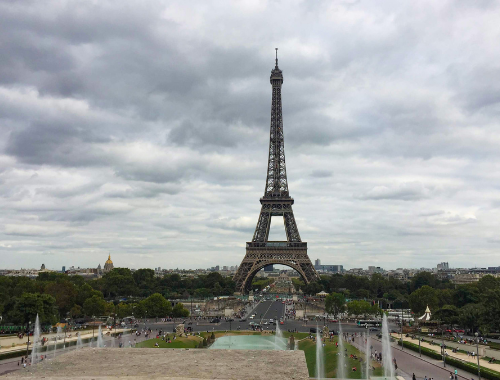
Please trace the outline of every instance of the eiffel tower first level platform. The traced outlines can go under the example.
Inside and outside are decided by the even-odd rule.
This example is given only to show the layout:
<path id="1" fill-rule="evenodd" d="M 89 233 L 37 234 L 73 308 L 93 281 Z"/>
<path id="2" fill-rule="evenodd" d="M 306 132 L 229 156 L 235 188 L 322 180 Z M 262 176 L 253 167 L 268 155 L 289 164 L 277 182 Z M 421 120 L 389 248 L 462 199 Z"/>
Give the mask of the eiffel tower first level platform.
<path id="1" fill-rule="evenodd" d="M 275 68 L 271 72 L 272 97 L 269 154 L 266 184 L 264 195 L 260 200 L 261 210 L 252 241 L 246 243 L 246 254 L 234 277 L 237 292 L 245 293 L 251 290 L 252 280 L 259 270 L 270 264 L 281 264 L 289 267 L 297 271 L 306 283 L 320 279 L 307 254 L 307 243 L 302 241 L 297 227 L 292 208 L 295 200 L 289 195 L 285 161 L 283 124 L 281 96 L 281 88 L 283 81 L 282 71 L 278 67 L 277 55 Z M 283 218 L 287 241 L 268 241 L 272 216 L 282 216 Z"/>

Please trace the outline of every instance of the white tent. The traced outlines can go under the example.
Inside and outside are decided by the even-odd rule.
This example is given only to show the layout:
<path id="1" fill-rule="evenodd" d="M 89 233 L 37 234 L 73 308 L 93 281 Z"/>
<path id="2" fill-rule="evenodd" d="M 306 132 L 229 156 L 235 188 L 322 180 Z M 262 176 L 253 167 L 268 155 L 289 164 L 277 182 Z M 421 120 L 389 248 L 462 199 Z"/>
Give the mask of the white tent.
<path id="1" fill-rule="evenodd" d="M 417 319 L 423 321 L 429 321 L 431 318 L 431 313 L 429 308 L 427 305 L 424 315 L 423 315 Z"/>

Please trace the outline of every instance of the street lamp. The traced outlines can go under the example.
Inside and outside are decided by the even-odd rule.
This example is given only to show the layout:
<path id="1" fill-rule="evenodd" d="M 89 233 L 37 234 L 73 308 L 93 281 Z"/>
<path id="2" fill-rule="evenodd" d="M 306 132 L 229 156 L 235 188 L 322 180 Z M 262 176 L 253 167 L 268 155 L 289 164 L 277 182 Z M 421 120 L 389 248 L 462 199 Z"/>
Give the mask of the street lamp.
<path id="1" fill-rule="evenodd" d="M 401 303 L 401 349 L 403 352 L 404 348 L 403 333 L 403 306 Z"/>
<path id="2" fill-rule="evenodd" d="M 30 339 L 29 341 L 30 335 L 30 330 L 29 326 L 30 322 L 28 318 L 27 336 L 28 335 L 27 347 L 26 356 L 28 357 L 29 351 Z"/>
<path id="3" fill-rule="evenodd" d="M 443 328 L 441 324 L 440 324 L 441 333 L 442 341 L 441 347 L 442 351 L 443 362 L 445 369 L 446 367 L 445 354 L 444 337 Z M 439 322 L 441 323 L 441 321 Z"/>
<path id="4" fill-rule="evenodd" d="M 421 327 L 419 327 L 419 334 L 418 338 L 419 342 L 419 355 L 421 358 Z"/>
<path id="5" fill-rule="evenodd" d="M 477 356 L 478 373 L 479 380 L 481 380 L 480 367 L 479 357 L 478 344 L 479 341 L 478 332 L 475 333 L 476 339 L 476 346 L 477 352 L 476 350 Z"/>

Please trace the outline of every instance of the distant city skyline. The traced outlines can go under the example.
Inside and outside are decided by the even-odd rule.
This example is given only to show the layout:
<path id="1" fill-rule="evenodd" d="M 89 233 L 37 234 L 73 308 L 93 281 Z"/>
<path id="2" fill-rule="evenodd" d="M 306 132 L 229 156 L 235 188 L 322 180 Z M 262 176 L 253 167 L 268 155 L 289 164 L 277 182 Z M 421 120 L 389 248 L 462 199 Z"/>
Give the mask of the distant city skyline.
<path id="1" fill-rule="evenodd" d="M 287 173 L 297 224 L 311 259 L 351 268 L 371 266 L 421 268 L 448 261 L 453 267 L 500 266 L 500 132 L 499 3 L 439 1 L 330 2 L 155 2 L 139 8 L 135 2 L 71 2 L 71 7 L 51 0 L 42 2 L 2 2 L 0 31 L 6 43 L 0 47 L 0 160 L 0 263 L 9 268 L 77 266 L 97 267 L 110 252 L 116 267 L 208 268 L 217 265 L 239 265 L 255 228 L 265 181 L 270 125 L 269 74 L 274 65 L 275 48 L 279 47 L 279 63 L 285 77 L 282 90 Z M 271 225 L 271 239 L 283 239 L 283 221 Z"/>

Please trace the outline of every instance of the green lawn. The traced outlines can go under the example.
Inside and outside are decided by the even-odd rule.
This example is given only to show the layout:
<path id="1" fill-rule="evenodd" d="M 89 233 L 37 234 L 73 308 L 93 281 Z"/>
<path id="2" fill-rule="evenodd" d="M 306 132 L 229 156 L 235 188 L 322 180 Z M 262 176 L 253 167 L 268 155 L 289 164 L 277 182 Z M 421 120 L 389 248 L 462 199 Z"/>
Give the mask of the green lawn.
<path id="1" fill-rule="evenodd" d="M 160 348 L 197 348 L 201 339 L 193 337 L 181 338 L 177 337 L 176 340 L 172 340 L 171 343 L 167 343 L 161 339 L 155 339 L 157 338 L 147 340 L 139 343 L 137 343 L 136 347 L 144 348 L 154 348 L 156 343 L 158 343 Z"/>
<path id="2" fill-rule="evenodd" d="M 338 350 L 335 344 L 337 338 L 332 342 L 327 341 L 325 348 L 324 346 L 325 366 L 325 377 L 330 378 L 336 377 L 337 366 Z M 348 356 L 346 359 L 347 368 L 346 373 L 347 378 L 358 379 L 362 379 L 362 372 L 360 367 L 365 365 L 363 361 L 362 365 L 359 360 L 355 360 L 350 358 L 351 353 L 359 357 L 361 356 L 359 351 L 354 347 L 344 342 L 344 345 L 347 350 Z M 316 373 L 316 343 L 309 339 L 305 339 L 299 342 L 299 349 L 304 351 L 310 378 L 311 377 L 315 377 Z M 376 376 L 382 376 L 382 369 L 379 364 L 375 364 L 376 368 L 373 375 Z M 352 372 L 353 367 L 357 368 L 357 372 Z"/>

